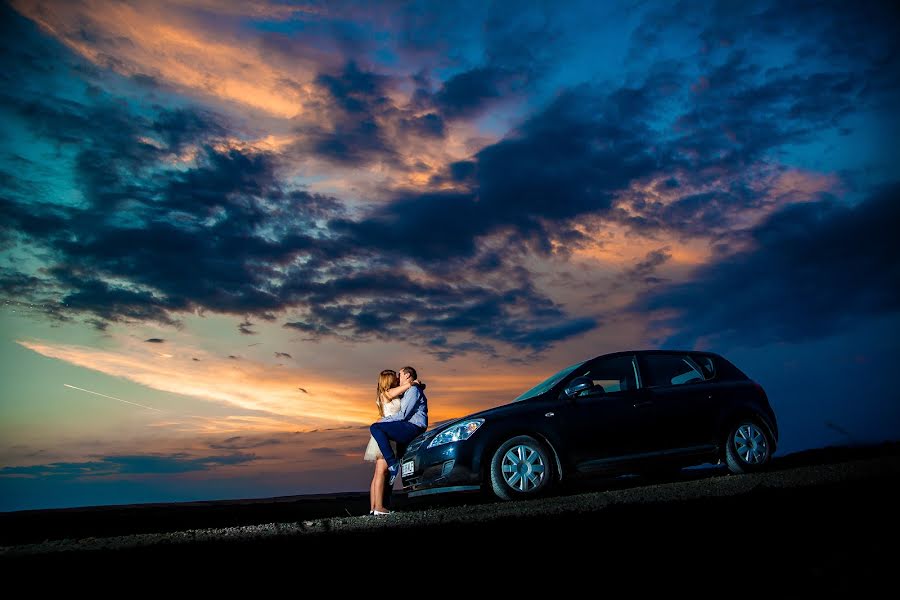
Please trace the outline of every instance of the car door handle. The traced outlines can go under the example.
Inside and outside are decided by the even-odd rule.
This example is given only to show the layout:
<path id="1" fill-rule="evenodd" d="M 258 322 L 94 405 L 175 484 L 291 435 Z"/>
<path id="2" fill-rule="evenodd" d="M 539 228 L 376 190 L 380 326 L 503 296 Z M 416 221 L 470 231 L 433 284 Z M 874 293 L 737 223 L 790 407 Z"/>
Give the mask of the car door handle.
<path id="1" fill-rule="evenodd" d="M 643 401 L 637 402 L 632 405 L 636 408 L 638 408 L 648 406 L 653 404 L 653 402 L 649 400 L 645 401 Z"/>

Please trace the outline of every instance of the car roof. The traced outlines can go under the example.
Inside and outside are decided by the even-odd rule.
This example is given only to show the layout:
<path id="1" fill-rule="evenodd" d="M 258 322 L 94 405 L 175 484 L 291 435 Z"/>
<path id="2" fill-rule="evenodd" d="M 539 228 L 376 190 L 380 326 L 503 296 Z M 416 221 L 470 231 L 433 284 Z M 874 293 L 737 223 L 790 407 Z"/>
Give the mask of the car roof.
<path id="1" fill-rule="evenodd" d="M 637 354 L 641 355 L 658 354 L 703 354 L 722 358 L 716 353 L 708 351 L 700 350 L 668 349 L 644 349 L 642 350 L 623 350 L 596 356 L 587 360 L 592 360 L 604 357 L 609 357 L 619 355 Z"/>

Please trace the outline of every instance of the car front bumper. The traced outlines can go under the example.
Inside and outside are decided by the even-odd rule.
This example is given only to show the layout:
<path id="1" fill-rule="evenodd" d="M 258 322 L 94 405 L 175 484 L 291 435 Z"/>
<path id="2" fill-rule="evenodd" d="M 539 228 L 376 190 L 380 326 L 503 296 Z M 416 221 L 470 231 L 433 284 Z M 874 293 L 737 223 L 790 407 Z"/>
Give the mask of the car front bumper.
<path id="1" fill-rule="evenodd" d="M 411 497 L 429 494 L 462 491 L 475 491 L 481 488 L 481 479 L 480 466 L 470 440 L 449 443 L 431 448 L 426 447 L 434 436 L 428 436 L 418 447 L 411 445 L 412 450 L 408 450 L 400 461 L 403 489 Z M 403 466 L 412 463 L 412 471 L 403 476 Z"/>

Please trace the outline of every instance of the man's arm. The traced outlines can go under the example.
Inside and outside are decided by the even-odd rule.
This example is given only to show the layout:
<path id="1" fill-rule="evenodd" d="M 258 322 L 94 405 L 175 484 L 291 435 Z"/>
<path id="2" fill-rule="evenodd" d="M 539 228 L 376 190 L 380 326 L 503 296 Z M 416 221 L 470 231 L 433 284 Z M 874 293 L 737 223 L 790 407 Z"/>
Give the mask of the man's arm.
<path id="1" fill-rule="evenodd" d="M 405 393 L 401 399 L 401 407 L 399 412 L 395 414 L 382 417 L 379 422 L 407 420 L 413 415 L 418 402 L 422 395 L 421 389 L 414 385 Z"/>

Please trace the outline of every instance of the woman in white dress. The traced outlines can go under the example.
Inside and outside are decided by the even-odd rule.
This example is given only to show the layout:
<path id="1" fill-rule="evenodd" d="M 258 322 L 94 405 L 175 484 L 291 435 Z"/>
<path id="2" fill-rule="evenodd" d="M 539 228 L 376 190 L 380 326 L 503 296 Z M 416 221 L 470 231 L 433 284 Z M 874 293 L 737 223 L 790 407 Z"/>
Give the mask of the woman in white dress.
<path id="1" fill-rule="evenodd" d="M 375 439 L 370 434 L 370 439 L 364 455 L 364 460 L 376 463 L 370 490 L 370 515 L 390 514 L 388 510 L 383 506 L 383 499 L 388 467 Z M 376 391 L 376 404 L 380 416 L 395 415 L 400 409 L 400 397 L 410 388 L 412 384 L 399 385 L 399 376 L 394 370 L 383 370 L 379 376 Z M 396 444 L 392 441 L 392 447 L 396 452 Z"/>

